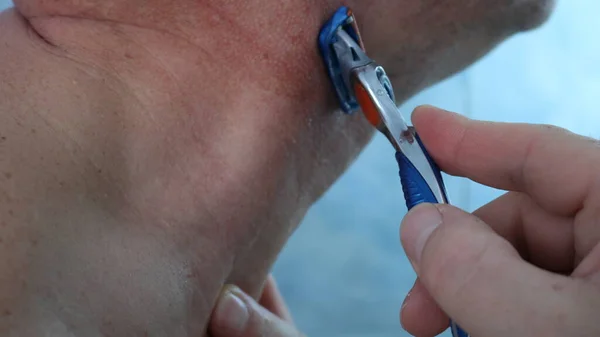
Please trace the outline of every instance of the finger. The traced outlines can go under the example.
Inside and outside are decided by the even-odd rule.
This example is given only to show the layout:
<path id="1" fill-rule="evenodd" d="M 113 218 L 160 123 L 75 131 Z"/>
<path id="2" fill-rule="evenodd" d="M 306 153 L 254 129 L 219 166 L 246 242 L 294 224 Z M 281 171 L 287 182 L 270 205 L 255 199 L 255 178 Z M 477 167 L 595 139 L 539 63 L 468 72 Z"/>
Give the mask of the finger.
<path id="1" fill-rule="evenodd" d="M 544 210 L 527 195 L 516 192 L 510 192 L 476 210 L 473 214 L 485 222 L 498 234 L 510 242 L 525 260 L 543 269 L 562 274 L 568 274 L 572 272 L 574 267 L 574 231 L 572 218 L 553 215 Z"/>
<path id="2" fill-rule="evenodd" d="M 486 185 L 505 190 L 525 192 L 533 197 L 540 206 L 548 211 L 563 215 L 571 215 L 581 209 L 591 186 L 597 178 L 596 169 L 600 163 L 600 153 L 597 141 L 555 127 L 536 125 L 482 122 L 470 120 L 457 114 L 447 112 L 431 107 L 422 107 L 416 109 L 413 115 L 413 121 L 425 145 L 442 169 L 451 174 L 466 177 Z"/>
<path id="3" fill-rule="evenodd" d="M 574 257 L 572 219 L 558 216 L 552 216 L 542 209 L 527 196 L 521 193 L 509 192 L 477 210 L 474 214 L 489 225 L 498 234 L 510 242 L 519 252 L 521 256 L 540 268 L 559 273 L 566 274 L 572 272 Z M 418 279 L 404 302 L 401 312 L 401 321 L 404 328 L 414 336 L 435 336 L 448 327 L 448 317 L 438 306 Z M 600 267 L 600 263 L 589 262 L 590 266 Z M 579 266 L 578 270 L 587 270 Z"/>
<path id="4" fill-rule="evenodd" d="M 591 303 L 588 297 L 593 290 L 578 280 L 541 270 L 525 262 L 510 243 L 498 235 L 478 218 L 451 206 L 425 204 L 416 207 L 406 216 L 402 224 L 401 235 L 405 250 L 425 288 L 445 312 L 471 334 L 491 337 L 513 335 L 517 336 L 542 335 L 551 327 L 558 330 L 558 335 L 568 335 L 589 318 L 593 322 L 592 308 L 600 303 Z M 555 320 L 560 316 L 560 324 Z"/>
<path id="5" fill-rule="evenodd" d="M 210 320 L 209 327 L 209 332 L 212 337 L 300 337 L 304 336 L 290 324 L 281 319 L 260 305 L 253 299 L 238 288 L 233 286 L 226 286 L 219 298 Z"/>
<path id="6" fill-rule="evenodd" d="M 436 336 L 448 328 L 449 324 L 449 318 L 438 306 L 418 279 L 407 296 L 402 306 L 400 314 L 400 318 L 403 328 L 413 336 Z"/>
<path id="7" fill-rule="evenodd" d="M 271 275 L 269 275 L 266 282 L 260 299 L 259 300 L 259 304 L 277 316 L 291 324 L 293 324 L 293 320 L 285 301 L 278 288 L 275 278 Z"/>
<path id="8" fill-rule="evenodd" d="M 581 262 L 573 272 L 571 276 L 590 280 L 596 284 L 600 284 L 600 243 L 598 243 L 591 251 Z"/>

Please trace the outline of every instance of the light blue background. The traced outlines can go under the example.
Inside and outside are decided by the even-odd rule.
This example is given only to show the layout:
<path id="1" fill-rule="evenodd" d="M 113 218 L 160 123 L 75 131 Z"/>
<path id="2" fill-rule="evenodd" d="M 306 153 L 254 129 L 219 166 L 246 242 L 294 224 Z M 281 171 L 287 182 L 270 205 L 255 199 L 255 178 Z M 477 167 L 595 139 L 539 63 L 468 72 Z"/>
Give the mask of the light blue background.
<path id="1" fill-rule="evenodd" d="M 313 337 L 365 336 L 376 337 L 408 336 L 398 325 L 398 311 L 404 296 L 411 286 L 415 276 L 398 243 L 398 224 L 406 211 L 397 175 L 397 169 L 390 146 L 383 137 L 377 136 L 352 167 L 312 209 L 279 258 L 274 271 L 298 325 L 304 332 Z M 600 118 L 595 104 L 600 97 L 600 43 L 597 37 L 600 32 L 600 3 L 596 0 L 562 0 L 548 23 L 541 29 L 514 37 L 466 71 L 420 94 L 401 107 L 407 116 L 418 104 L 431 104 L 462 113 L 478 119 L 555 124 L 598 139 Z M 497 196 L 500 192 L 462 180 L 447 177 L 448 189 L 452 203 L 471 211 Z M 0 0 L 0 8 L 7 7 L 11 2 Z"/>

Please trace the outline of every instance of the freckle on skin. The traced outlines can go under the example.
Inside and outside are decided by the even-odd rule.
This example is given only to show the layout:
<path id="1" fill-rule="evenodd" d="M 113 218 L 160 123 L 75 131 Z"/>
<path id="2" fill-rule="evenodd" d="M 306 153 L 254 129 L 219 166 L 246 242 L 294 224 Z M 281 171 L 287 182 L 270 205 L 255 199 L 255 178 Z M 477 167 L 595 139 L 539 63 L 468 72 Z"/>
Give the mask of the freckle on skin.
<path id="1" fill-rule="evenodd" d="M 12 174 L 9 172 L 5 172 L 7 173 L 4 173 L 5 178 L 7 179 L 11 179 L 12 178 Z"/>
<path id="2" fill-rule="evenodd" d="M 12 314 L 13 313 L 9 310 L 7 309 L 3 311 L 3 316 L 11 316 Z"/>

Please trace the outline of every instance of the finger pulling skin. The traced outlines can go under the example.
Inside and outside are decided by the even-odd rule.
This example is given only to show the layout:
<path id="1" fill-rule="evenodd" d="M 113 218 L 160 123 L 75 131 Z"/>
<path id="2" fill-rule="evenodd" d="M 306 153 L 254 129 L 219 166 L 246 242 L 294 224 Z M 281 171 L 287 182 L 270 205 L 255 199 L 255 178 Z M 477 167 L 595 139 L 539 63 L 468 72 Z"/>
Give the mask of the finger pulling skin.
<path id="1" fill-rule="evenodd" d="M 291 324 L 283 320 L 263 307 L 240 289 L 234 286 L 229 285 L 225 287 L 218 300 L 209 325 L 209 332 L 212 337 L 301 337 L 304 336 Z"/>

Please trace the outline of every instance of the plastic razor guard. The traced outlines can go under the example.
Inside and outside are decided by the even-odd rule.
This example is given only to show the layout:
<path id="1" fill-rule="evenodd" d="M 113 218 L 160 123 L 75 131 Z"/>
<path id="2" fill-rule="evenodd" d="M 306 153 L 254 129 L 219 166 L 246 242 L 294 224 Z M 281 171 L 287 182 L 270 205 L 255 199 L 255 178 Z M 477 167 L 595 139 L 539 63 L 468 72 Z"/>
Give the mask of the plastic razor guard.
<path id="1" fill-rule="evenodd" d="M 346 87 L 337 57 L 332 47 L 333 43 L 337 41 L 337 33 L 338 29 L 343 29 L 356 41 L 358 45 L 364 48 L 356 22 L 351 10 L 344 6 L 339 8 L 323 26 L 319 35 L 319 46 L 325 66 L 339 100 L 341 108 L 346 114 L 350 114 L 360 109 L 360 106 L 357 101 L 351 88 Z"/>

